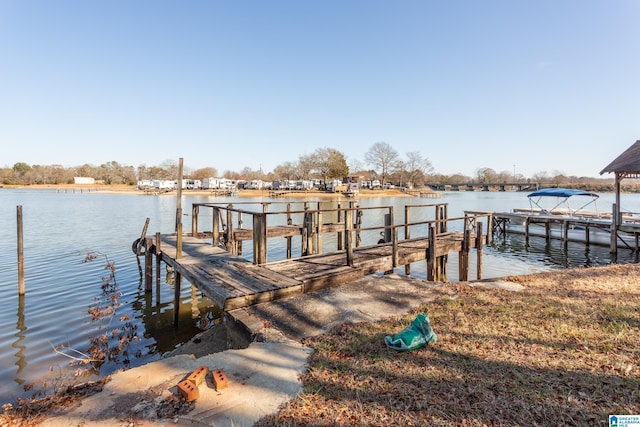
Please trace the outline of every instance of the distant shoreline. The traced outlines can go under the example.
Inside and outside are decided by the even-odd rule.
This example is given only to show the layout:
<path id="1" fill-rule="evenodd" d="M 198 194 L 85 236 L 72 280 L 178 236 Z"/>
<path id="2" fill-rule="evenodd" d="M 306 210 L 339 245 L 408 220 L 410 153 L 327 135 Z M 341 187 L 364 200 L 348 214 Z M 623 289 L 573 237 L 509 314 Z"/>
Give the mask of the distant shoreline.
<path id="1" fill-rule="evenodd" d="M 0 188 L 7 189 L 48 190 L 54 190 L 61 193 L 74 193 L 78 192 L 83 193 L 101 193 L 143 195 L 171 196 L 177 194 L 176 190 L 160 193 L 151 193 L 140 190 L 133 185 L 121 184 L 38 184 L 34 185 L 5 185 Z M 333 193 L 322 191 L 310 191 L 296 191 L 284 192 L 278 198 L 340 198 L 349 199 L 352 198 L 342 193 Z M 413 197 L 397 189 L 389 189 L 387 190 L 362 190 L 358 193 L 358 197 Z M 270 197 L 271 190 L 243 190 L 237 190 L 239 198 Z M 214 196 L 212 190 L 182 190 L 183 196 Z"/>

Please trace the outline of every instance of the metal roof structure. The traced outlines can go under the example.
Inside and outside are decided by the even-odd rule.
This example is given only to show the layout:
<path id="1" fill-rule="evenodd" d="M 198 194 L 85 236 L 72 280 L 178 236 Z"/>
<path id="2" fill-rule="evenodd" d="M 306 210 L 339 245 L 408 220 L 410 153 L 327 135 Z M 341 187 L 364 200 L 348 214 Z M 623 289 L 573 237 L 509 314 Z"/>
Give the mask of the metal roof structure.
<path id="1" fill-rule="evenodd" d="M 617 246 L 616 241 L 617 231 L 620 227 L 622 223 L 621 206 L 621 181 L 625 178 L 631 178 L 636 179 L 640 178 L 640 140 L 638 140 L 621 154 L 600 172 L 601 175 L 605 173 L 615 173 L 615 203 L 612 207 L 612 230 L 616 230 L 612 235 L 612 241 L 610 250 L 612 254 L 617 253 Z"/>
<path id="2" fill-rule="evenodd" d="M 640 178 L 640 139 L 621 154 L 600 172 L 601 175 L 605 173 L 615 173 L 617 178 Z"/>

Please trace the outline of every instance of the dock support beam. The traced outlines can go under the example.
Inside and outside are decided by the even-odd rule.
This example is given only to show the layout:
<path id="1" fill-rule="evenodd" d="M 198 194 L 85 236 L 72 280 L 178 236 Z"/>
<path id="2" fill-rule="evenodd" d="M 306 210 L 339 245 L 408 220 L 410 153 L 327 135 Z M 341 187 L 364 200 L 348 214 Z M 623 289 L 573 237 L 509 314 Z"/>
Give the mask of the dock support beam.
<path id="1" fill-rule="evenodd" d="M 476 279 L 481 281 L 482 277 L 482 272 L 483 238 L 482 240 L 483 232 L 483 223 L 478 221 L 477 226 L 476 244 L 477 264 L 477 275 Z M 488 234 L 490 228 L 488 226 Z"/>
<path id="2" fill-rule="evenodd" d="M 181 281 L 182 275 L 176 270 L 174 270 L 175 277 L 174 282 L 174 314 L 173 325 L 178 327 L 179 319 L 180 296 L 181 286 Z"/>
<path id="3" fill-rule="evenodd" d="M 179 158 L 178 173 L 178 177 L 177 196 L 176 200 L 177 204 L 176 213 L 176 231 L 177 235 L 176 254 L 176 259 L 180 259 L 182 256 L 182 235 L 183 231 L 182 216 L 182 192 L 183 170 L 183 158 Z"/>
<path id="4" fill-rule="evenodd" d="M 404 224 L 405 222 L 404 231 L 404 239 L 407 240 L 410 238 L 410 229 L 409 225 L 410 221 L 410 207 L 405 205 L 405 213 Z M 408 264 L 405 264 L 405 274 L 406 276 L 410 276 L 411 272 L 411 267 L 410 263 L 406 263 Z"/>
<path id="5" fill-rule="evenodd" d="M 466 229 L 465 228 L 461 251 L 459 253 L 459 260 L 458 264 L 459 268 L 459 281 L 469 281 L 469 266 L 470 262 L 469 258 L 470 246 L 470 230 Z"/>
<path id="6" fill-rule="evenodd" d="M 152 250 L 153 246 L 153 238 L 149 237 L 145 239 L 145 293 L 152 292 L 153 274 L 153 254 Z"/>
<path id="7" fill-rule="evenodd" d="M 156 262 L 156 304 L 160 304 L 160 296 L 161 274 L 161 263 L 162 259 L 161 242 L 161 232 L 156 232 L 155 246 Z"/>
<path id="8" fill-rule="evenodd" d="M 18 295 L 22 297 L 25 293 L 24 270 L 24 256 L 23 233 L 23 226 L 22 205 L 18 205 L 16 210 L 17 212 L 17 247 L 18 269 Z"/>
<path id="9" fill-rule="evenodd" d="M 427 281 L 434 281 L 436 274 L 436 250 L 435 227 L 430 224 L 428 232 L 428 244 L 426 257 L 427 263 Z"/>

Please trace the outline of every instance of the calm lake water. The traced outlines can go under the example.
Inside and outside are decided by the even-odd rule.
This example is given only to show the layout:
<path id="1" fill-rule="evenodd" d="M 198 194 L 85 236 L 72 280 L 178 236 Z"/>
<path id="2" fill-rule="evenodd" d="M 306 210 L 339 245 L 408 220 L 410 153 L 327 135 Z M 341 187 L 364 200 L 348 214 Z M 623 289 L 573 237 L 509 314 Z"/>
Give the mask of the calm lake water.
<path id="1" fill-rule="evenodd" d="M 146 217 L 150 218 L 148 234 L 173 232 L 175 226 L 176 196 L 152 196 L 47 190 L 0 190 L 0 256 L 4 261 L 0 266 L 0 403 L 12 402 L 17 398 L 54 390 L 64 377 L 75 373 L 86 380 L 97 374 L 106 375 L 120 368 L 136 366 L 157 359 L 216 322 L 216 310 L 211 309 L 211 302 L 194 291 L 188 282 L 182 282 L 179 328 L 172 327 L 174 290 L 169 276 L 163 277 L 160 296 L 145 294 L 137 260 L 131 249 L 132 242 L 140 236 Z M 567 251 L 560 242 L 545 243 L 543 239 L 532 238 L 527 246 L 519 235 L 498 239 L 484 251 L 483 275 L 487 278 L 580 266 L 604 265 L 610 263 L 608 248 L 585 247 L 569 243 Z M 363 198 L 358 201 L 361 207 L 394 206 L 395 223 L 402 223 L 405 204 L 449 203 L 449 217 L 462 216 L 465 210 L 508 211 L 515 207 L 528 207 L 525 193 L 505 192 L 450 192 L 437 199 L 399 198 Z M 18 298 L 16 224 L 16 208 L 22 206 L 24 226 L 25 280 L 26 294 L 24 298 Z M 246 210 L 261 211 L 261 203 L 269 198 L 248 199 L 189 196 L 187 192 L 183 197 L 184 231 L 190 231 L 191 204 L 197 202 L 254 202 Z M 88 378 L 86 365 L 75 365 L 72 357 L 82 358 L 88 351 L 95 344 L 110 356 L 110 360 L 100 366 L 88 365 L 93 368 Z M 284 239 L 269 242 L 269 261 L 284 258 Z M 623 195 L 622 208 L 640 213 L 640 195 Z M 599 203 L 600 209 L 609 210 L 614 198 L 613 194 L 602 194 Z M 200 211 L 200 228 L 210 230 L 211 212 Z M 412 275 L 421 278 L 426 276 L 424 262 L 412 265 Z M 618 256 L 618 263 L 634 262 L 635 255 L 623 250 Z M 456 258 L 450 258 L 449 280 L 457 280 Z M 363 225 L 380 221 L 368 215 L 380 215 L 381 210 L 364 213 Z M 363 244 L 374 243 L 379 236 L 376 231 L 363 235 Z M 328 236 L 324 243 L 329 248 L 336 243 Z M 412 215 L 412 221 L 431 218 Z M 245 248 L 244 257 L 251 258 L 250 248 Z"/>

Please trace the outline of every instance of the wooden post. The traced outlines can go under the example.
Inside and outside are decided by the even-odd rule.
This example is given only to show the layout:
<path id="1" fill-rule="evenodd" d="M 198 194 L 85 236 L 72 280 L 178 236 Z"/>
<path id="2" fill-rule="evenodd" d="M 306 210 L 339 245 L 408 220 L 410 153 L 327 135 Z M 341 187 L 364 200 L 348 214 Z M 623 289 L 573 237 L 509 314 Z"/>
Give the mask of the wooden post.
<path id="1" fill-rule="evenodd" d="M 25 295 L 24 268 L 24 255 L 23 232 L 23 222 L 22 205 L 17 205 L 17 248 L 18 270 L 18 295 Z"/>
<path id="2" fill-rule="evenodd" d="M 351 267 L 353 266 L 353 245 L 352 241 L 353 237 L 352 235 L 353 225 L 353 216 L 354 212 L 351 208 L 345 211 L 345 241 L 346 257 L 347 265 Z"/>
<path id="3" fill-rule="evenodd" d="M 493 216 L 492 214 L 488 214 L 487 218 L 488 224 L 486 238 L 486 243 L 487 245 L 491 244 L 493 237 L 493 226 L 492 228 L 493 220 Z"/>
<path id="4" fill-rule="evenodd" d="M 435 281 L 435 265 L 436 248 L 435 229 L 434 225 L 430 224 L 428 232 L 428 244 L 426 257 L 427 261 L 427 281 Z"/>
<path id="5" fill-rule="evenodd" d="M 177 202 L 176 215 L 176 230 L 177 236 L 176 255 L 176 259 L 180 259 L 182 256 L 182 189 L 183 167 L 183 158 L 179 158 L 178 175 Z"/>
<path id="6" fill-rule="evenodd" d="M 181 274 L 176 270 L 174 270 L 175 277 L 174 284 L 174 314 L 173 325 L 177 328 L 179 321 L 179 310 L 180 304 L 181 278 Z"/>
<path id="7" fill-rule="evenodd" d="M 618 217 L 618 212 L 619 204 L 615 202 L 612 206 L 612 212 L 610 240 L 610 254 L 617 254 L 617 239 Z M 616 186 L 616 195 L 618 198 L 619 191 L 618 187 Z M 616 185 L 618 184 L 618 179 L 616 179 Z"/>
<path id="8" fill-rule="evenodd" d="M 441 282 L 447 281 L 447 269 L 448 255 L 443 255 L 439 257 L 437 257 L 437 266 L 436 264 L 437 271 L 437 275 L 438 281 L 443 281 Z"/>
<path id="9" fill-rule="evenodd" d="M 483 245 L 483 241 L 482 237 L 483 231 L 483 223 L 478 221 L 477 226 L 476 246 L 477 264 L 477 280 L 482 280 L 482 265 Z M 488 227 L 488 229 L 490 228 L 492 227 Z"/>
<path id="10" fill-rule="evenodd" d="M 242 256 L 243 248 L 243 243 L 241 239 L 234 243 L 236 243 L 236 249 L 235 253 L 239 256 Z M 238 214 L 237 225 L 238 229 L 242 229 L 243 227 L 243 213 L 241 210 Z M 265 206 L 263 203 L 263 211 L 265 210 Z"/>
<path id="11" fill-rule="evenodd" d="M 410 229 L 409 225 L 410 221 L 410 206 L 405 205 L 405 209 L 404 222 L 405 223 L 404 230 L 404 239 L 406 240 L 410 239 Z"/>
<path id="12" fill-rule="evenodd" d="M 266 213 L 257 213 L 253 215 L 253 241 L 254 263 L 258 265 L 267 263 L 267 234 Z"/>
<path id="13" fill-rule="evenodd" d="M 355 211 L 356 216 L 355 221 L 355 246 L 356 248 L 360 246 L 361 242 L 361 235 L 360 230 L 362 223 L 363 210 L 358 209 L 358 206 L 356 202 L 352 202 L 356 208 L 356 213 Z"/>
<path id="14" fill-rule="evenodd" d="M 287 259 L 291 259 L 292 255 L 292 237 L 287 235 L 286 240 L 287 240 L 286 257 Z M 291 203 L 287 203 L 287 225 L 292 225 Z"/>
<path id="15" fill-rule="evenodd" d="M 217 207 L 213 207 L 212 218 L 212 246 L 215 247 L 219 244 L 220 233 L 219 229 L 220 225 L 220 209 Z"/>
<path id="16" fill-rule="evenodd" d="M 397 231 L 393 225 L 394 224 L 393 209 L 391 206 L 389 209 L 389 213 L 385 214 L 384 221 L 385 219 L 385 231 L 384 229 L 385 242 L 392 242 L 392 269 L 384 272 L 384 274 L 393 274 L 393 269 L 397 266 L 398 262 L 397 232 Z"/>
<path id="17" fill-rule="evenodd" d="M 391 227 L 393 226 L 394 221 L 393 212 L 393 208 L 389 206 L 389 210 L 387 214 L 385 214 L 384 219 L 385 223 L 384 236 L 385 242 L 391 242 L 392 238 L 392 231 Z"/>
<path id="18" fill-rule="evenodd" d="M 151 250 L 153 245 L 153 241 L 151 237 L 145 239 L 145 293 L 152 292 L 153 274 L 153 254 Z"/>
<path id="19" fill-rule="evenodd" d="M 156 258 L 156 303 L 159 304 L 160 302 L 160 295 L 161 273 L 161 263 L 162 259 L 161 242 L 161 232 L 156 232 L 155 248 Z"/>
<path id="20" fill-rule="evenodd" d="M 398 266 L 398 262 L 399 262 L 398 258 L 399 254 L 398 245 L 398 231 L 396 227 L 394 227 L 393 226 L 391 235 L 392 237 L 392 264 L 394 268 Z"/>
<path id="21" fill-rule="evenodd" d="M 404 239 L 406 240 L 410 239 L 410 229 L 409 225 L 410 221 L 410 207 L 406 205 L 405 206 L 405 218 L 404 235 Z M 409 276 L 411 272 L 411 266 L 409 263 L 405 264 L 405 276 Z"/>
<path id="22" fill-rule="evenodd" d="M 570 223 L 568 220 L 563 222 L 563 239 L 564 247 L 566 248 L 568 244 L 569 236 Z"/>
<path id="23" fill-rule="evenodd" d="M 302 225 L 301 232 L 301 256 L 305 256 L 309 254 L 308 243 L 308 233 L 309 231 L 307 227 L 307 215 L 306 211 L 303 215 Z"/>
<path id="24" fill-rule="evenodd" d="M 446 220 L 448 217 L 448 205 L 440 205 L 440 212 L 439 216 L 440 224 L 439 233 L 443 233 L 448 231 L 448 224 Z"/>
<path id="25" fill-rule="evenodd" d="M 549 220 L 545 220 L 545 231 L 546 241 L 548 244 L 551 238 L 550 224 Z"/>
<path id="26" fill-rule="evenodd" d="M 316 237 L 316 249 L 315 253 L 319 254 L 322 253 L 322 246 L 323 242 L 322 235 L 323 217 L 323 213 L 321 210 L 320 202 L 318 202 L 318 207 L 316 215 L 317 220 L 315 229 Z"/>
<path id="27" fill-rule="evenodd" d="M 343 237 L 343 232 L 338 230 L 337 235 L 337 250 L 339 251 L 343 249 L 344 238 Z M 340 201 L 338 201 L 337 206 L 337 222 L 338 224 L 342 223 L 342 221 L 343 213 L 341 209 L 341 205 Z"/>
<path id="28" fill-rule="evenodd" d="M 199 238 L 198 227 L 198 222 L 199 206 L 194 204 L 193 206 L 192 204 L 192 236 L 196 238 Z"/>
<path id="29" fill-rule="evenodd" d="M 585 244 L 586 248 L 589 248 L 590 244 L 590 226 L 588 223 L 585 227 Z"/>
<path id="30" fill-rule="evenodd" d="M 226 215 L 226 220 L 227 226 L 225 236 L 225 247 L 228 252 L 234 253 L 233 230 L 233 222 L 232 211 L 233 205 L 229 204 L 227 208 Z"/>
<path id="31" fill-rule="evenodd" d="M 528 247 L 529 243 L 529 236 L 530 238 L 529 231 L 530 219 L 528 216 L 525 221 L 525 243 Z M 505 236 L 506 234 L 506 222 L 505 224 Z"/>
<path id="32" fill-rule="evenodd" d="M 470 236 L 470 230 L 465 228 L 464 233 L 461 250 L 459 253 L 459 281 L 469 281 L 469 266 Z"/>
<path id="33" fill-rule="evenodd" d="M 313 219 L 314 216 L 312 212 L 306 212 L 304 216 L 304 227 L 306 231 L 306 255 L 311 255 L 315 253 L 314 250 Z"/>

